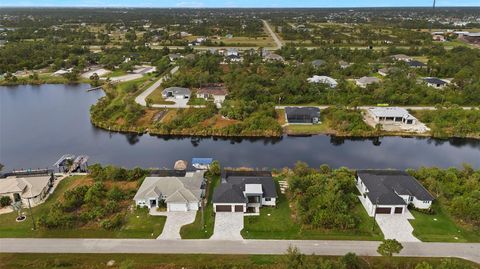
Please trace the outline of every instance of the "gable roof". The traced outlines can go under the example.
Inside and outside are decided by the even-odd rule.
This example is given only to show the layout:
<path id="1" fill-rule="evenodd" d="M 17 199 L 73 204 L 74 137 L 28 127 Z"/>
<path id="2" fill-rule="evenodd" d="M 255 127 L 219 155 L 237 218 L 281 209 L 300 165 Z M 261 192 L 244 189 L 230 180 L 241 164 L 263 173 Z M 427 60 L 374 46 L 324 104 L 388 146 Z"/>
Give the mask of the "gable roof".
<path id="1" fill-rule="evenodd" d="M 170 88 L 166 88 L 161 92 L 165 94 L 168 92 L 172 92 L 173 95 L 190 95 L 191 93 L 190 89 L 181 87 L 168 87 Z"/>
<path id="2" fill-rule="evenodd" d="M 407 195 L 416 197 L 416 199 L 424 201 L 433 201 L 434 197 L 414 178 L 404 171 L 396 170 L 357 170 L 357 175 L 362 181 L 368 189 L 367 195 L 372 203 L 376 203 L 384 205 L 402 205 L 406 202 L 398 195 Z"/>
<path id="3" fill-rule="evenodd" d="M 358 83 L 363 84 L 367 84 L 378 83 L 381 81 L 376 77 L 369 77 L 365 76 L 363 77 L 362 77 L 358 79 L 357 80 Z"/>
<path id="4" fill-rule="evenodd" d="M 46 176 L 39 176 L 19 178 L 17 177 L 9 177 L 5 179 L 0 179 L 0 194 L 15 193 L 20 193 L 22 198 L 32 198 L 40 195 L 45 188 L 50 183 L 51 177 L 50 175 Z"/>
<path id="5" fill-rule="evenodd" d="M 308 82 L 313 83 L 321 83 L 330 85 L 334 87 L 338 84 L 336 80 L 330 77 L 326 76 L 322 76 L 314 75 L 314 76 L 307 79 Z"/>
<path id="6" fill-rule="evenodd" d="M 406 63 L 411 67 L 420 67 L 427 66 L 424 63 L 416 60 L 412 60 Z"/>
<path id="7" fill-rule="evenodd" d="M 184 177 L 146 177 L 133 199 L 136 200 L 146 200 L 150 198 L 160 198 L 160 196 L 165 196 L 165 202 L 195 202 L 201 200 L 202 187 L 204 171 L 197 171 L 195 172 L 187 172 Z"/>
<path id="8" fill-rule="evenodd" d="M 324 65 L 326 63 L 325 61 L 320 59 L 315 59 L 317 60 L 314 60 L 311 62 L 312 66 L 317 67 Z"/>

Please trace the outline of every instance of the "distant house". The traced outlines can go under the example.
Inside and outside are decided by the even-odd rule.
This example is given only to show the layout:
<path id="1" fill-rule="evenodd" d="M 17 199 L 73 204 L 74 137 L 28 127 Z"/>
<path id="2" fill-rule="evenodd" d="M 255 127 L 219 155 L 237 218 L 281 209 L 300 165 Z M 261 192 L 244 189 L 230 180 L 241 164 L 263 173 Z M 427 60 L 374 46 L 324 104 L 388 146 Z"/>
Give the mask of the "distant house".
<path id="1" fill-rule="evenodd" d="M 361 194 L 360 199 L 367 212 L 371 216 L 378 214 L 403 214 L 407 212 L 407 206 L 411 204 L 415 207 L 421 209 L 427 209 L 431 207 L 434 197 L 413 177 L 404 171 L 392 170 L 357 170 L 356 184 Z"/>
<path id="2" fill-rule="evenodd" d="M 243 171 L 223 170 L 221 178 L 221 183 L 215 188 L 213 196 L 213 207 L 215 212 L 239 212 L 259 214 L 261 206 L 275 206 L 277 197 L 276 186 L 270 171 Z"/>
<path id="3" fill-rule="evenodd" d="M 350 65 L 351 67 L 351 63 L 349 63 L 345 61 L 341 60 L 340 62 L 339 60 L 339 65 L 341 69 L 345 69 L 349 67 Z"/>
<path id="4" fill-rule="evenodd" d="M 368 85 L 376 83 L 379 83 L 380 81 L 381 80 L 376 77 L 369 77 L 365 76 L 356 80 L 356 85 L 363 88 L 366 88 L 367 86 Z"/>
<path id="5" fill-rule="evenodd" d="M 228 62 L 233 62 L 238 63 L 243 62 L 243 57 L 242 57 L 238 55 L 229 55 L 225 57 L 225 61 Z"/>
<path id="6" fill-rule="evenodd" d="M 191 95 L 191 93 L 190 89 L 186 88 L 178 87 L 171 87 L 164 89 L 162 92 L 162 97 L 165 98 L 185 99 L 189 99 Z"/>
<path id="7" fill-rule="evenodd" d="M 218 84 L 211 84 L 204 87 L 198 89 L 196 93 L 197 98 L 202 98 L 206 100 L 213 99 L 214 103 L 223 103 L 225 99 L 228 94 L 228 91 L 222 82 Z"/>
<path id="8" fill-rule="evenodd" d="M 407 65 L 412 68 L 422 68 L 426 66 L 427 65 L 422 62 L 416 60 L 412 60 L 407 62 Z"/>
<path id="9" fill-rule="evenodd" d="M 178 60 L 176 59 L 180 59 L 182 56 L 182 55 L 178 53 L 173 53 L 175 54 L 169 54 L 169 56 L 168 56 L 170 61 L 173 61 L 171 62 Z"/>
<path id="10" fill-rule="evenodd" d="M 21 177 L 13 176 L 2 179 L 0 179 L 0 197 L 5 196 L 10 197 L 13 202 L 20 202 L 27 206 L 29 198 L 32 205 L 33 204 L 38 204 L 46 197 L 51 186 L 53 186 L 53 175 L 45 175 L 43 176 L 29 176 Z"/>
<path id="11" fill-rule="evenodd" d="M 320 59 L 315 59 L 317 60 L 313 60 L 311 63 L 311 64 L 314 68 L 318 68 L 326 64 L 326 62 L 325 61 Z"/>
<path id="12" fill-rule="evenodd" d="M 406 109 L 397 107 L 375 107 L 373 108 L 369 108 L 367 111 L 376 123 L 383 124 L 395 123 L 412 125 L 417 123 L 417 119 L 409 113 Z"/>
<path id="13" fill-rule="evenodd" d="M 186 172 L 184 177 L 173 176 L 161 177 L 146 177 L 135 195 L 133 199 L 137 207 L 159 208 L 162 204 L 165 204 L 167 211 L 197 211 L 201 206 L 201 201 L 205 194 L 205 186 L 204 171 L 197 171 L 195 172 Z"/>
<path id="14" fill-rule="evenodd" d="M 328 85 L 331 88 L 336 88 L 338 84 L 338 82 L 334 79 L 330 77 L 326 76 L 321 76 L 315 75 L 312 77 L 307 79 L 308 82 L 311 83 L 320 83 Z"/>
<path id="15" fill-rule="evenodd" d="M 226 54 L 226 56 L 239 56 L 239 53 L 237 48 L 228 48 Z"/>
<path id="16" fill-rule="evenodd" d="M 428 86 L 433 87 L 439 89 L 444 88 L 448 83 L 445 81 L 438 78 L 432 77 L 426 77 L 428 78 L 424 78 L 423 80 Z"/>
<path id="17" fill-rule="evenodd" d="M 273 53 L 270 53 L 265 56 L 264 57 L 264 61 L 269 62 L 284 62 L 284 58 L 281 56 L 277 54 Z"/>
<path id="18" fill-rule="evenodd" d="M 316 107 L 286 107 L 285 110 L 286 119 L 289 124 L 314 124 L 319 123 L 320 119 L 320 109 Z"/>
<path id="19" fill-rule="evenodd" d="M 60 76 L 71 73 L 73 69 L 71 68 L 67 69 L 60 69 L 56 71 L 51 75 L 55 76 Z"/>
<path id="20" fill-rule="evenodd" d="M 432 37 L 433 41 L 437 41 L 442 42 L 446 41 L 445 36 L 442 34 L 433 34 Z"/>
<path id="21" fill-rule="evenodd" d="M 392 58 L 396 61 L 402 61 L 407 62 L 413 59 L 411 57 L 404 54 L 395 54 L 397 55 L 392 55 L 391 58 Z"/>
<path id="22" fill-rule="evenodd" d="M 391 69 L 389 68 L 382 68 L 378 70 L 378 73 L 383 76 L 387 76 L 390 72 Z"/>

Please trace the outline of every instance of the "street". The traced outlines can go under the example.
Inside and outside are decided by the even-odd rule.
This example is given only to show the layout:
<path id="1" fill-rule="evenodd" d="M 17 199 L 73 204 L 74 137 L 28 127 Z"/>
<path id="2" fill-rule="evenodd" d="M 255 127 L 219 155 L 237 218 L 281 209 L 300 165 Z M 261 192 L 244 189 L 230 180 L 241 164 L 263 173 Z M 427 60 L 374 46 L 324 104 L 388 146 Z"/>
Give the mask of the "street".
<path id="1" fill-rule="evenodd" d="M 359 255 L 368 256 L 378 256 L 377 249 L 379 242 L 372 241 L 310 240 L 249 240 L 227 241 L 197 240 L 166 240 L 144 239 L 22 239 L 0 239 L 0 252 L 5 253 L 118 253 L 187 254 L 284 254 L 290 245 L 297 246 L 302 253 L 320 255 L 343 255 L 349 252 L 354 252 Z M 455 257 L 467 259 L 480 264 L 480 243 L 435 243 L 409 242 L 401 244 L 405 247 L 399 256 L 426 257 Z"/>

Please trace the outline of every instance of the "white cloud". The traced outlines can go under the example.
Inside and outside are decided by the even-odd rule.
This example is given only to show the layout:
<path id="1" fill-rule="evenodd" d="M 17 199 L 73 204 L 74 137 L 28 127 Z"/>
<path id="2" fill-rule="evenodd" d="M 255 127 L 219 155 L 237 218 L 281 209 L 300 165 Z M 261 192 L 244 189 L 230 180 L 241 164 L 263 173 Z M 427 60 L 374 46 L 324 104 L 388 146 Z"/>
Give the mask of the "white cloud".
<path id="1" fill-rule="evenodd" d="M 193 1 L 183 1 L 181 2 L 180 2 L 175 5 L 176 7 L 180 7 L 184 8 L 191 7 L 197 8 L 201 7 L 205 7 L 205 4 L 203 2 Z"/>

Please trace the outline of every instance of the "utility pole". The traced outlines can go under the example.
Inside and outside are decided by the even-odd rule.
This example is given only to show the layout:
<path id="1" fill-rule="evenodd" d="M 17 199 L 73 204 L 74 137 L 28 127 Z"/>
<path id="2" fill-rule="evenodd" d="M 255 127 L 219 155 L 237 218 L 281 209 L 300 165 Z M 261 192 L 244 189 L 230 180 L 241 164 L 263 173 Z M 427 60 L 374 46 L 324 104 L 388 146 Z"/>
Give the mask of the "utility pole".
<path id="1" fill-rule="evenodd" d="M 33 230 L 36 230 L 36 226 L 32 210 L 30 200 L 30 198 L 27 198 L 28 202 L 29 209 L 32 220 Z"/>

